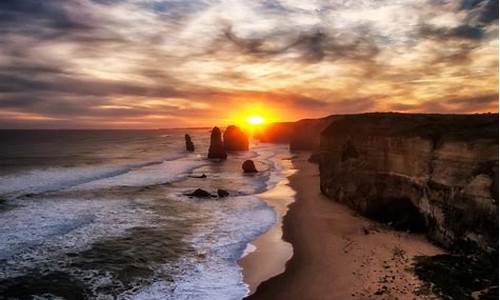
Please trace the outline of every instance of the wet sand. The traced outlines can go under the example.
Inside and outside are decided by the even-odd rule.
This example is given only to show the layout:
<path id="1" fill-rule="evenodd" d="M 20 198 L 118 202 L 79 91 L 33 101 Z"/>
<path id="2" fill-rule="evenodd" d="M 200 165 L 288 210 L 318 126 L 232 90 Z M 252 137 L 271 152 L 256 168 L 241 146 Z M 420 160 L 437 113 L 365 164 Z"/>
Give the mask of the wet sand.
<path id="1" fill-rule="evenodd" d="M 284 160 L 282 163 L 288 170 L 284 179 L 278 183 L 276 187 L 266 192 L 259 195 L 269 206 L 273 207 L 277 215 L 277 222 L 267 232 L 250 243 L 255 246 L 255 250 L 241 259 L 239 263 L 243 270 L 243 279 L 248 285 L 250 290 L 250 294 L 254 293 L 258 285 L 262 282 L 284 272 L 286 262 L 289 261 L 293 254 L 293 249 L 291 244 L 283 240 L 282 220 L 288 210 L 288 206 L 291 204 L 296 193 L 289 185 L 288 177 L 296 172 L 290 160 Z"/>
<path id="2" fill-rule="evenodd" d="M 296 191 L 296 201 L 291 204 L 283 222 L 284 239 L 293 245 L 293 257 L 287 262 L 285 272 L 260 284 L 256 292 L 252 295 L 248 299 L 377 299 L 432 299 L 436 297 L 429 291 L 421 288 L 421 283 L 411 270 L 414 257 L 420 255 L 436 255 L 443 251 L 428 242 L 423 236 L 394 231 L 375 222 L 365 219 L 346 207 L 324 197 L 319 190 L 319 173 L 316 165 L 307 162 L 308 154 L 304 152 L 291 162 L 299 171 L 289 178 L 291 187 Z M 262 260 L 253 259 L 250 264 L 242 264 L 248 277 L 249 270 L 266 269 L 270 266 L 273 259 L 265 260 L 263 252 Z M 259 245 L 261 249 L 272 248 L 272 245 Z"/>

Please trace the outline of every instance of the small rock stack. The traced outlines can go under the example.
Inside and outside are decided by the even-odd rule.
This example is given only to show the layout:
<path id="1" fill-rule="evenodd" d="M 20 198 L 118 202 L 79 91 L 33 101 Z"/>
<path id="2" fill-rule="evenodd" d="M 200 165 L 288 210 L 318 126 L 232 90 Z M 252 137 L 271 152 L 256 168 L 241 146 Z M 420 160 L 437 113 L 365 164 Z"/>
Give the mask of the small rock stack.
<path id="1" fill-rule="evenodd" d="M 242 168 L 244 172 L 245 173 L 256 173 L 258 172 L 254 163 L 252 160 L 247 160 L 242 163 Z"/>
<path id="2" fill-rule="evenodd" d="M 195 151 L 195 147 L 192 141 L 190 136 L 187 134 L 185 134 L 185 141 L 186 147 L 186 151 L 190 152 L 194 152 Z"/>

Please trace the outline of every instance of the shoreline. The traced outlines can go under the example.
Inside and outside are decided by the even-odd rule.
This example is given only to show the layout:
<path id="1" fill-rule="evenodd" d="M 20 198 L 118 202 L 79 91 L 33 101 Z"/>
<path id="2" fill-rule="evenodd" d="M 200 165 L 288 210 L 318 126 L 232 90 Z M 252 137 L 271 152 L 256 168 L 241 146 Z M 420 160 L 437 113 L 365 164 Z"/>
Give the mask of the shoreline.
<path id="1" fill-rule="evenodd" d="M 290 162 L 297 172 L 288 177 L 290 187 L 296 192 L 295 201 L 288 206 L 288 210 L 283 219 L 283 240 L 293 245 L 293 256 L 287 261 L 285 271 L 259 284 L 256 291 L 245 299 L 414 299 L 429 299 L 436 296 L 431 291 L 423 289 L 424 285 L 411 270 L 414 256 L 444 254 L 442 249 L 430 243 L 424 236 L 395 231 L 381 224 L 359 216 L 352 210 L 323 196 L 319 190 L 319 174 L 317 166 L 307 161 L 310 153 L 301 153 Z M 254 260 L 253 268 L 265 267 L 267 262 Z M 244 274 L 249 270 L 248 266 L 242 265 Z M 266 249 L 271 245 L 260 245 Z"/>
<path id="2" fill-rule="evenodd" d="M 241 258 L 238 262 L 242 270 L 243 281 L 248 285 L 249 291 L 248 296 L 253 294 L 261 283 L 271 278 L 284 272 L 286 264 L 293 256 L 293 248 L 291 244 L 283 239 L 283 219 L 289 209 L 289 205 L 295 201 L 295 192 L 290 186 L 289 177 L 296 172 L 290 159 L 283 159 L 282 163 L 285 164 L 285 177 L 275 187 L 259 195 L 262 200 L 276 212 L 276 222 L 264 233 L 248 244 L 247 248 L 253 248 L 253 250 Z"/>

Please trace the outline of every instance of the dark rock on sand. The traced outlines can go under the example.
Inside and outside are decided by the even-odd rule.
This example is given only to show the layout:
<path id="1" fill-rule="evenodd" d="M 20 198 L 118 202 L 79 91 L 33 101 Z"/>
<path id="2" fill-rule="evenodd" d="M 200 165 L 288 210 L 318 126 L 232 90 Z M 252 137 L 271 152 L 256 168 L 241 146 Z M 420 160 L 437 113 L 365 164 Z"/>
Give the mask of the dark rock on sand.
<path id="1" fill-rule="evenodd" d="M 222 189 L 218 189 L 217 192 L 217 194 L 219 197 L 220 198 L 228 197 L 230 195 L 228 191 Z"/>
<path id="2" fill-rule="evenodd" d="M 424 288 L 431 288 L 438 291 L 446 299 L 468 300 L 469 299 L 498 299 L 498 252 L 478 254 L 478 250 L 471 253 L 463 253 L 445 254 L 433 256 L 421 256 L 416 258 L 415 272 L 419 278 L 425 282 Z"/>
<path id="3" fill-rule="evenodd" d="M 229 125 L 226 129 L 223 136 L 224 138 L 224 146 L 226 151 L 245 151 L 249 149 L 249 142 L 248 135 L 242 131 L 239 127 L 233 125 Z"/>
<path id="4" fill-rule="evenodd" d="M 185 138 L 186 150 L 190 152 L 194 152 L 195 151 L 195 147 L 192 141 L 190 136 L 187 134 L 185 134 Z"/>
<path id="5" fill-rule="evenodd" d="M 211 132 L 210 145 L 208 154 L 208 158 L 213 159 L 225 159 L 227 158 L 227 154 L 222 140 L 222 135 L 220 130 L 218 127 L 214 127 Z"/>
<path id="6" fill-rule="evenodd" d="M 242 168 L 245 174 L 246 173 L 254 173 L 258 172 L 258 171 L 255 166 L 254 162 L 251 160 L 247 160 L 242 164 Z"/>
<path id="7" fill-rule="evenodd" d="M 201 198 L 209 198 L 214 196 L 210 193 L 202 189 L 196 189 L 194 192 L 186 194 L 186 196 Z"/>
<path id="8" fill-rule="evenodd" d="M 193 178 L 202 179 L 207 178 L 207 175 L 203 173 L 202 175 L 192 175 L 188 177 Z"/>

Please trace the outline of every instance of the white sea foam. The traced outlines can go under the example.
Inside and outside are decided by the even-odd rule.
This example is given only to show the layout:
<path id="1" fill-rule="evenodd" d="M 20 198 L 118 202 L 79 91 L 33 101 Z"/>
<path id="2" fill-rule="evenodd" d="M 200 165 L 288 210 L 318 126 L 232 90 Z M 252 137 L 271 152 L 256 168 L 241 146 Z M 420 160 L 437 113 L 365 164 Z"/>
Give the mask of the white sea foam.
<path id="1" fill-rule="evenodd" d="M 191 157 L 168 161 L 157 164 L 150 165 L 139 168 L 132 169 L 125 173 L 119 175 L 96 180 L 78 185 L 71 188 L 71 190 L 80 190 L 87 189 L 106 188 L 116 186 L 145 186 L 170 182 L 186 176 L 188 172 L 207 163 L 205 160 L 195 159 Z"/>
<path id="2" fill-rule="evenodd" d="M 148 169 L 148 167 L 152 169 L 157 165 L 164 167 L 166 163 L 178 161 L 179 156 L 176 155 L 165 161 L 151 161 L 122 165 L 109 165 L 85 166 L 66 168 L 59 167 L 55 168 L 38 169 L 18 174 L 18 173 L 2 176 L 0 176 L 0 196 L 9 198 L 13 198 L 31 193 L 41 193 L 50 191 L 54 191 L 99 180 L 116 177 L 127 174 L 135 170 Z M 170 171 L 168 176 L 176 176 L 179 171 L 186 171 L 183 168 L 175 167 L 171 170 L 166 170 L 163 167 L 163 171 Z"/>
<path id="3" fill-rule="evenodd" d="M 242 255 L 241 254 L 241 258 L 242 258 L 256 251 L 257 249 L 257 247 L 251 243 L 248 243 Z"/>
<path id="4" fill-rule="evenodd" d="M 148 283 L 142 282 L 117 297 L 123 299 L 215 299 L 242 299 L 249 291 L 243 280 L 238 260 L 252 249 L 250 242 L 271 227 L 277 220 L 276 212 L 259 199 L 258 195 L 230 197 L 218 201 L 189 199 L 181 195 L 176 189 L 170 194 L 161 196 L 164 201 L 184 202 L 195 208 L 172 216 L 159 216 L 155 210 L 145 204 L 154 199 L 138 199 L 134 201 L 122 199 L 68 199 L 39 197 L 32 200 L 24 199 L 21 205 L 10 211 L 3 211 L 0 220 L 0 258 L 7 262 L 0 267 L 0 277 L 7 278 L 39 265 L 57 269 L 58 257 L 63 253 L 82 251 L 95 242 L 125 235 L 128 229 L 139 227 L 151 228 L 162 225 L 168 217 L 176 220 L 192 220 L 190 227 L 193 233 L 184 239 L 196 253 L 186 253 L 181 259 L 161 265 Z M 12 178 L 10 182 L 0 177 L 0 193 L 16 193 L 41 192 L 55 189 L 68 188 L 73 192 L 68 194 L 77 197 L 75 191 L 100 189 L 116 186 L 139 186 L 159 184 L 176 180 L 208 162 L 194 154 L 175 160 L 118 169 L 109 169 L 99 174 L 94 167 L 86 172 L 83 168 L 45 170 L 26 175 L 17 182 Z M 275 153 L 285 153 L 287 148 L 278 146 L 258 145 L 250 155 L 270 166 L 269 176 L 254 178 L 266 181 L 268 187 L 274 186 L 283 176 L 279 158 Z M 111 294 L 100 294 L 100 287 L 109 285 L 114 276 L 95 272 L 95 270 L 79 270 L 78 276 L 88 278 L 85 282 L 95 293 L 97 298 L 108 299 Z M 5 182 L 14 184 L 9 189 L 3 187 Z M 163 278 L 173 278 L 172 282 Z"/>
<path id="5" fill-rule="evenodd" d="M 26 268 L 32 268 L 39 264 L 50 264 L 51 258 L 68 252 L 81 251 L 94 242 L 106 237 L 122 235 L 129 228 L 147 225 L 154 214 L 150 211 L 123 200 L 93 200 L 69 199 L 67 200 L 59 200 L 29 201 L 23 206 L 3 213 L 0 219 L 0 235 L 2 239 L 0 246 L 0 259 L 5 259 L 5 263 L 0 266 L 0 277 L 12 276 Z"/>

